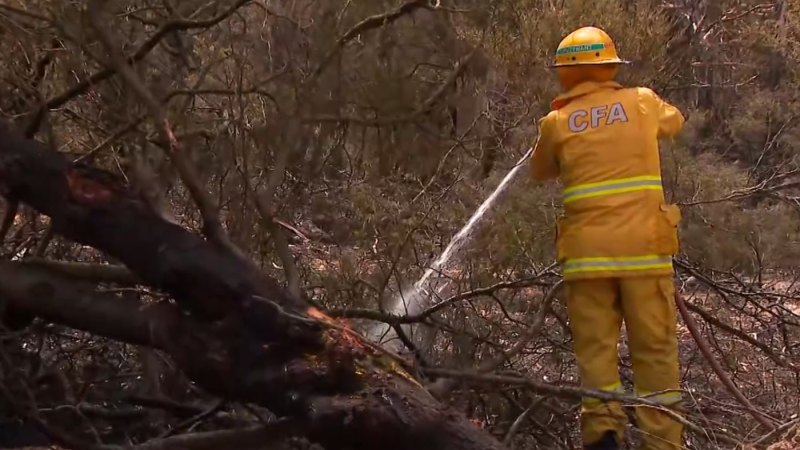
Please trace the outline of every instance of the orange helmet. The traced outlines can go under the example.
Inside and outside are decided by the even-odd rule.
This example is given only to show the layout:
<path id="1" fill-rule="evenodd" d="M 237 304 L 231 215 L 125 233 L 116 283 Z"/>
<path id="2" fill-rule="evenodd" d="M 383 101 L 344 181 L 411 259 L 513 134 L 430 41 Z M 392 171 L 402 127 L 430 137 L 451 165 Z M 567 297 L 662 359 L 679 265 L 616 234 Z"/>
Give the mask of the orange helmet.
<path id="1" fill-rule="evenodd" d="M 629 62 L 619 58 L 614 42 L 606 32 L 596 27 L 583 27 L 574 31 L 565 37 L 558 46 L 552 67 L 560 67 L 586 65 L 628 64 Z"/>

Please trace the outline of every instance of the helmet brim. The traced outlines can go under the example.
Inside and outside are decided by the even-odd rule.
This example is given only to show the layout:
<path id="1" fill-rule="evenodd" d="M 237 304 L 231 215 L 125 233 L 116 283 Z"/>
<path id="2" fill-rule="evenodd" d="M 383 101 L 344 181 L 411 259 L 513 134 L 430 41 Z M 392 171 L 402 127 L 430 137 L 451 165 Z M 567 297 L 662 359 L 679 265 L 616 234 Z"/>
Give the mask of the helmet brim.
<path id="1" fill-rule="evenodd" d="M 632 63 L 631 61 L 618 59 L 616 60 L 603 61 L 579 62 L 571 62 L 548 64 L 546 68 L 574 67 L 575 66 L 587 66 L 610 65 L 628 65 Z"/>

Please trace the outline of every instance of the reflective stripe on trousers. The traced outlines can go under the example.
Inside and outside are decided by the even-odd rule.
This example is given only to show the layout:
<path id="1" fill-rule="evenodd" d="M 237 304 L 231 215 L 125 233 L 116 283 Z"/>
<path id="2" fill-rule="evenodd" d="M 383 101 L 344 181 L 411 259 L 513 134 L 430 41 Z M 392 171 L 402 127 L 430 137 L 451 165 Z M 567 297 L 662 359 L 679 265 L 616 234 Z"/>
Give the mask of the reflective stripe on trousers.
<path id="1" fill-rule="evenodd" d="M 672 268 L 672 256 L 650 255 L 642 255 L 644 256 L 626 257 L 599 257 L 573 258 L 565 260 L 562 264 L 562 270 L 565 275 L 575 273 L 588 272 L 617 271 L 622 272 L 627 271 L 661 269 L 668 269 Z"/>
<path id="2" fill-rule="evenodd" d="M 616 383 L 598 388 L 597 390 L 604 392 L 620 394 L 624 394 L 624 388 L 620 382 L 616 382 Z M 606 401 L 604 400 L 593 397 L 582 397 L 582 405 L 587 408 L 597 407 Z"/>
<path id="3" fill-rule="evenodd" d="M 663 190 L 661 176 L 640 176 L 638 177 L 624 178 L 592 183 L 583 184 L 567 187 L 563 192 L 563 203 L 566 204 L 580 199 L 597 197 L 643 190 Z"/>

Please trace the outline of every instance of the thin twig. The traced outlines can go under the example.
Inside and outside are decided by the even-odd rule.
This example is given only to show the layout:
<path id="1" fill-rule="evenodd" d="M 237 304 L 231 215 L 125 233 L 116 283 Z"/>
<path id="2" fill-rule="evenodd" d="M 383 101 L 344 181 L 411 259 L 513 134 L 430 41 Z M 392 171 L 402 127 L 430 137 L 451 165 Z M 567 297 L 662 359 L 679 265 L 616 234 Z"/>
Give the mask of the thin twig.
<path id="1" fill-rule="evenodd" d="M 503 442 L 504 446 L 510 446 L 513 437 L 523 422 L 528 416 L 536 404 L 536 402 L 523 411 L 512 424 L 505 436 Z"/>
<path id="2" fill-rule="evenodd" d="M 195 21 L 182 19 L 173 20 L 165 23 L 134 52 L 132 56 L 125 58 L 131 64 L 138 62 L 145 58 L 162 40 L 173 32 L 195 29 L 209 28 L 227 19 L 252 0 L 236 0 L 232 5 L 215 16 L 208 19 Z M 29 123 L 26 135 L 32 130 L 38 129 L 46 111 L 60 107 L 79 96 L 84 94 L 94 86 L 116 74 L 116 69 L 112 67 L 107 67 L 91 75 L 64 92 L 47 100 L 43 105 L 34 112 L 34 119 Z"/>
<path id="3" fill-rule="evenodd" d="M 249 192 L 253 193 L 256 209 L 263 224 L 272 237 L 273 246 L 281 261 L 286 279 L 289 292 L 296 298 L 302 298 L 302 288 L 299 270 L 289 247 L 288 239 L 282 226 L 276 221 L 273 209 L 273 196 L 283 181 L 290 154 L 291 146 L 284 141 L 280 146 L 275 157 L 275 166 L 270 173 L 265 186 L 256 189 L 252 185 L 247 165 L 242 166 L 240 171 L 245 189 Z"/>
<path id="4" fill-rule="evenodd" d="M 714 357 L 712 352 L 699 330 L 696 324 L 691 316 L 681 294 L 677 292 L 675 294 L 675 301 L 686 325 L 704 357 L 711 366 L 713 370 L 728 390 L 747 410 L 756 421 L 770 430 L 774 430 L 776 427 L 768 416 L 761 412 L 744 396 L 731 379 L 727 375 L 719 363 Z"/>
<path id="5" fill-rule="evenodd" d="M 545 322 L 546 313 L 549 309 L 553 299 L 563 284 L 563 280 L 559 280 L 545 295 L 534 319 L 529 328 L 517 342 L 517 343 L 508 350 L 497 357 L 484 362 L 477 368 L 477 373 L 488 373 L 496 370 L 506 362 L 513 358 L 522 352 L 532 340 L 538 336 Z M 452 378 L 439 380 L 429 388 L 433 395 L 441 398 L 455 388 L 457 384 Z"/>
<path id="6" fill-rule="evenodd" d="M 201 213 L 203 221 L 203 232 L 211 241 L 217 243 L 241 258 L 245 260 L 243 253 L 234 245 L 225 232 L 219 218 L 219 207 L 205 188 L 195 167 L 176 138 L 165 112 L 163 108 L 141 78 L 134 71 L 115 44 L 118 41 L 106 27 L 102 7 L 102 0 L 90 0 L 88 10 L 88 15 L 90 23 L 97 33 L 98 40 L 102 43 L 109 57 L 111 64 L 131 89 L 145 105 L 156 123 L 156 127 L 163 142 L 168 143 L 169 150 L 167 154 L 173 163 L 191 196 Z"/>
<path id="7" fill-rule="evenodd" d="M 319 116 L 307 117 L 302 119 L 303 123 L 350 122 L 364 126 L 377 127 L 407 123 L 411 123 L 421 118 L 424 114 L 429 113 L 431 109 L 448 91 L 464 71 L 472 59 L 477 53 L 479 47 L 476 47 L 457 62 L 449 75 L 425 101 L 411 113 L 388 118 L 366 119 L 355 117 L 331 116 Z"/>
<path id="8" fill-rule="evenodd" d="M 187 419 L 173 427 L 170 428 L 159 437 L 161 439 L 165 439 L 176 434 L 178 432 L 191 427 L 195 424 L 208 418 L 220 411 L 225 406 L 225 400 L 218 400 L 215 404 L 203 411 Z"/>
<path id="9" fill-rule="evenodd" d="M 791 429 L 796 426 L 800 425 L 800 418 L 798 418 L 787 422 L 779 426 L 769 433 L 763 436 L 753 443 L 754 445 L 758 446 L 765 445 L 770 442 L 777 438 L 780 434 L 785 432 Z"/>
<path id="10" fill-rule="evenodd" d="M 459 302 L 476 297 L 493 295 L 497 290 L 510 289 L 516 289 L 539 285 L 547 285 L 542 281 L 538 277 L 509 281 L 499 282 L 493 285 L 461 293 L 448 298 L 436 303 L 420 313 L 411 315 L 403 315 L 384 313 L 371 309 L 354 308 L 348 309 L 337 309 L 328 311 L 329 314 L 335 317 L 365 319 L 379 321 L 391 324 L 409 324 L 423 322 L 436 313 L 447 307 Z"/>
<path id="11" fill-rule="evenodd" d="M 748 343 L 759 349 L 777 364 L 782 367 L 796 371 L 800 370 L 793 362 L 787 361 L 785 357 L 781 355 L 777 355 L 769 346 L 753 338 L 746 333 L 727 324 L 699 306 L 693 303 L 685 303 L 688 309 L 702 317 L 706 322 L 719 328 L 723 331 Z"/>
<path id="12" fill-rule="evenodd" d="M 53 22 L 50 19 L 44 16 L 33 13 L 27 10 L 21 9 L 10 5 L 4 4 L 0 4 L 0 10 L 3 10 L 9 13 L 15 14 L 21 16 L 50 24 Z"/>
<path id="13" fill-rule="evenodd" d="M 350 29 L 341 36 L 323 58 L 321 63 L 312 71 L 310 78 L 316 78 L 330 63 L 341 48 L 351 41 L 365 32 L 379 27 L 387 25 L 410 13 L 422 8 L 433 9 L 428 0 L 413 0 L 405 3 L 390 11 L 380 14 L 374 15 L 364 19 Z"/>
<path id="14" fill-rule="evenodd" d="M 535 392 L 557 396 L 580 399 L 586 397 L 594 398 L 605 401 L 612 401 L 634 406 L 647 406 L 658 410 L 668 415 L 688 428 L 703 434 L 708 433 L 703 428 L 686 419 L 674 411 L 644 397 L 639 397 L 571 386 L 562 386 L 534 381 L 523 377 L 491 374 L 487 374 L 471 371 L 440 369 L 426 369 L 425 372 L 431 375 L 443 377 L 450 377 L 478 383 L 487 383 L 495 385 L 514 385 L 527 387 Z M 739 445 L 741 441 L 725 432 L 718 431 L 719 436 L 728 444 Z M 664 392 L 652 394 L 657 395 Z"/>
<path id="15" fill-rule="evenodd" d="M 296 435 L 302 431 L 301 425 L 295 421 L 286 419 L 262 426 L 258 426 L 240 429 L 192 433 L 174 436 L 162 439 L 157 439 L 132 448 L 132 450 L 172 450 L 176 449 L 189 450 L 215 450 L 223 448 L 249 449 L 264 448 L 267 444 Z M 109 446 L 102 450 L 121 450 L 121 448 Z"/>

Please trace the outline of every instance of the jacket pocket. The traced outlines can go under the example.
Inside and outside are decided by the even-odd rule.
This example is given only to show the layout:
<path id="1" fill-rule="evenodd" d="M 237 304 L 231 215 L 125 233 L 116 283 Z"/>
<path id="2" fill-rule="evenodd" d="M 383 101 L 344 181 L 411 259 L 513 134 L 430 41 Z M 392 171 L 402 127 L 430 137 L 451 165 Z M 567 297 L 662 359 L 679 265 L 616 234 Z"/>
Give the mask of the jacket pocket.
<path id="1" fill-rule="evenodd" d="M 678 228 L 682 219 L 682 214 L 678 205 L 668 204 L 661 204 L 659 208 L 655 233 L 655 253 L 663 255 L 674 255 L 678 253 L 679 249 Z"/>

